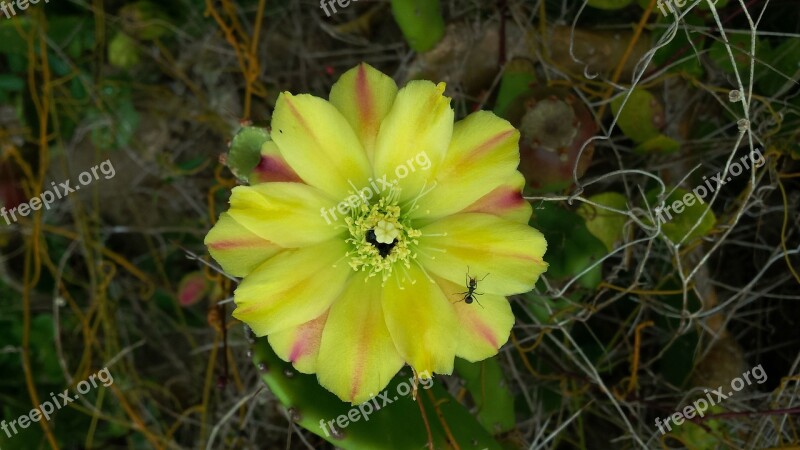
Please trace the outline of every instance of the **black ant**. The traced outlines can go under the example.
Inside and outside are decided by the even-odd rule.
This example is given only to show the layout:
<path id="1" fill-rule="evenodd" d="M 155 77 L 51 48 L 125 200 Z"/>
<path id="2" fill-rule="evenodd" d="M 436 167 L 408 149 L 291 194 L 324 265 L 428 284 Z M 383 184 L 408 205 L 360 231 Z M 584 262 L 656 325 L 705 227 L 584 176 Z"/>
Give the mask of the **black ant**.
<path id="1" fill-rule="evenodd" d="M 479 281 L 483 281 L 489 274 L 487 273 L 484 277 L 479 280 L 475 277 L 471 277 L 469 274 L 469 266 L 468 271 L 466 275 L 466 287 L 469 291 L 458 293 L 464 295 L 463 299 L 459 301 L 463 301 L 467 304 L 471 304 L 473 301 L 477 302 L 483 309 L 483 307 L 477 299 L 476 296 L 482 295 L 484 294 L 476 292 L 477 287 Z"/>

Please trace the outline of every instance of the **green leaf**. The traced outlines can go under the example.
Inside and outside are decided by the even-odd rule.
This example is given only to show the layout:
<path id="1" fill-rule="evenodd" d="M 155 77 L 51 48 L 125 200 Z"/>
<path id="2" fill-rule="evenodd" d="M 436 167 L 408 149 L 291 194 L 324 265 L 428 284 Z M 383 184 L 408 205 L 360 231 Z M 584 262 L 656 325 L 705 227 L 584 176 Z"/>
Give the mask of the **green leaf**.
<path id="1" fill-rule="evenodd" d="M 499 116 L 506 117 L 506 109 L 520 96 L 531 90 L 531 85 L 537 81 L 534 67 L 530 61 L 523 59 L 515 59 L 509 63 L 501 79 L 494 111 Z"/>
<path id="2" fill-rule="evenodd" d="M 709 48 L 709 56 L 716 66 L 731 75 L 735 74 L 734 66 L 729 55 L 727 47 L 730 47 L 731 52 L 736 68 L 742 78 L 743 83 L 747 86 L 747 81 L 749 74 L 751 59 L 750 53 L 751 47 L 751 37 L 746 34 L 732 34 L 728 33 L 726 37 L 730 40 L 727 45 L 720 40 L 715 41 Z M 755 56 L 760 58 L 762 53 L 767 54 L 769 50 L 768 44 L 764 41 L 756 39 L 755 52 Z"/>
<path id="3" fill-rule="evenodd" d="M 607 250 L 610 251 L 614 249 L 616 243 L 622 238 L 623 232 L 623 228 L 627 220 L 627 216 L 586 203 L 582 203 L 578 208 L 576 212 L 585 219 L 587 229 L 605 245 Z M 589 197 L 588 200 L 601 205 L 620 210 L 627 210 L 627 198 L 621 194 L 614 192 L 606 192 Z"/>
<path id="4" fill-rule="evenodd" d="M 140 60 L 139 51 L 135 40 L 124 33 L 118 31 L 112 39 L 108 47 L 108 57 L 111 65 L 123 69 L 129 69 L 139 64 Z"/>
<path id="5" fill-rule="evenodd" d="M 111 116 L 112 126 L 94 127 L 91 134 L 92 142 L 101 149 L 115 149 L 126 147 L 131 141 L 140 121 L 140 117 L 134 106 L 130 90 L 126 88 L 121 88 L 115 85 L 108 85 L 101 88 L 105 99 L 109 99 L 106 108 L 103 112 L 96 109 L 90 109 L 86 115 L 90 118 L 96 120 L 108 120 L 107 115 Z"/>
<path id="6" fill-rule="evenodd" d="M 393 15 L 410 47 L 414 50 L 421 53 L 429 50 L 441 40 L 445 32 L 445 26 L 441 11 L 439 0 L 392 0 L 391 4 Z"/>
<path id="7" fill-rule="evenodd" d="M 680 143 L 669 137 L 663 134 L 660 134 L 641 143 L 634 148 L 634 151 L 644 154 L 647 153 L 655 153 L 668 154 L 677 152 L 680 148 Z"/>
<path id="8" fill-rule="evenodd" d="M 717 419 L 711 419 L 703 422 L 701 426 L 689 420 L 685 421 L 681 426 L 672 424 L 672 431 L 669 436 L 679 440 L 686 446 L 692 450 L 714 450 L 727 447 L 724 442 L 727 441 L 729 436 L 727 428 L 721 420 Z M 704 413 L 706 415 L 723 413 L 725 411 L 720 405 L 713 405 Z"/>
<path id="9" fill-rule="evenodd" d="M 651 93 L 641 88 L 634 88 L 623 106 L 627 94 L 617 96 L 611 103 L 611 108 L 617 120 L 617 124 L 625 135 L 637 143 L 643 143 L 662 134 L 658 126 L 663 120 L 663 107 Z"/>
<path id="10" fill-rule="evenodd" d="M 546 203 L 534 210 L 531 225 L 540 230 L 544 235 L 548 243 L 548 249 L 544 258 L 549 265 L 547 276 L 557 279 L 565 279 L 574 277 L 606 255 L 607 251 L 604 243 L 590 233 L 586 226 L 583 218 L 574 212 L 563 209 L 549 203 Z M 597 265 L 578 280 L 578 284 L 593 290 L 600 282 L 602 278 L 602 265 Z"/>
<path id="11" fill-rule="evenodd" d="M 12 74 L 0 74 L 0 91 L 13 92 L 19 92 L 23 90 L 25 86 L 25 82 L 23 78 Z"/>
<path id="12" fill-rule="evenodd" d="M 588 5 L 595 8 L 607 10 L 615 10 L 620 9 L 626 7 L 631 4 L 633 0 L 588 0 Z"/>
<path id="13" fill-rule="evenodd" d="M 798 64 L 800 60 L 800 39 L 787 39 L 774 49 L 768 50 L 757 56 L 763 61 L 771 66 L 771 68 L 761 65 L 757 66 L 756 80 L 760 94 L 771 96 L 777 94 L 784 85 L 792 82 L 797 86 L 797 73 L 800 68 Z"/>
<path id="14" fill-rule="evenodd" d="M 27 43 L 20 35 L 17 29 L 18 25 L 24 34 L 30 32 L 31 24 L 29 18 L 24 16 L 15 18 L 15 21 L 5 20 L 5 16 L 0 16 L 0 42 L 3 42 L 0 46 L 0 54 L 16 55 L 23 56 L 27 54 Z"/>
<path id="15" fill-rule="evenodd" d="M 567 296 L 568 298 L 561 297 L 555 298 L 545 295 L 539 295 L 534 292 L 530 292 L 523 295 L 529 311 L 537 318 L 540 323 L 547 324 L 555 323 L 563 318 L 562 316 L 575 309 L 578 301 L 580 301 L 580 295 L 571 294 Z M 537 290 L 544 292 L 546 289 L 544 284 L 541 280 L 537 282 Z"/>
<path id="16" fill-rule="evenodd" d="M 514 398 L 503 375 L 503 371 L 495 358 L 473 363 L 457 358 L 455 362 L 455 369 L 465 382 L 465 388 L 469 391 L 476 406 L 478 419 L 485 428 L 494 434 L 505 432 L 514 428 L 516 421 L 514 410 Z"/>
<path id="17" fill-rule="evenodd" d="M 680 242 L 687 235 L 684 244 L 706 235 L 713 229 L 716 222 L 716 217 L 702 198 L 682 188 L 677 188 L 666 198 L 664 210 L 658 219 L 662 224 L 661 229 L 668 239 L 675 243 Z M 648 202 L 652 208 L 656 208 L 659 189 L 655 188 L 647 193 Z M 701 187 L 707 192 L 706 186 L 702 185 L 695 189 L 699 196 Z M 701 223 L 690 234 L 690 231 L 699 220 Z M 707 193 L 709 198 L 713 194 Z"/>
<path id="18" fill-rule="evenodd" d="M 227 159 L 227 165 L 234 175 L 241 180 L 247 181 L 248 177 L 258 165 L 261 160 L 261 150 L 263 145 L 272 139 L 266 129 L 252 126 L 247 127 L 242 127 L 232 139 Z"/>

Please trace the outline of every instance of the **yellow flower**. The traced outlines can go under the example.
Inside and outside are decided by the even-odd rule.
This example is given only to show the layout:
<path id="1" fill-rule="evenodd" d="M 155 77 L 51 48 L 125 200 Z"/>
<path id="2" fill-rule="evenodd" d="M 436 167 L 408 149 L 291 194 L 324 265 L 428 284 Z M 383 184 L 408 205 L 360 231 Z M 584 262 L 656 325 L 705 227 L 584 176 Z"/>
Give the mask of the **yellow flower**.
<path id="1" fill-rule="evenodd" d="M 528 225 L 532 207 L 520 195 L 525 181 L 517 169 L 519 133 L 507 121 L 481 110 L 454 124 L 454 112 L 441 84 L 415 80 L 399 91 L 393 80 L 365 63 L 346 72 L 332 88 L 329 101 L 309 95 L 280 94 L 272 119 L 271 140 L 264 144 L 258 178 L 267 182 L 233 189 L 230 206 L 204 240 L 214 258 L 230 274 L 244 278 L 235 293 L 235 317 L 249 325 L 258 336 L 267 336 L 276 353 L 302 373 L 316 373 L 320 384 L 347 402 L 360 403 L 381 391 L 406 362 L 419 374 L 451 374 L 456 356 L 475 362 L 494 355 L 508 339 L 514 319 L 507 296 L 529 291 L 548 265 L 542 259 L 547 246 L 542 234 Z M 468 274 L 478 280 L 476 302 L 464 302 Z"/>

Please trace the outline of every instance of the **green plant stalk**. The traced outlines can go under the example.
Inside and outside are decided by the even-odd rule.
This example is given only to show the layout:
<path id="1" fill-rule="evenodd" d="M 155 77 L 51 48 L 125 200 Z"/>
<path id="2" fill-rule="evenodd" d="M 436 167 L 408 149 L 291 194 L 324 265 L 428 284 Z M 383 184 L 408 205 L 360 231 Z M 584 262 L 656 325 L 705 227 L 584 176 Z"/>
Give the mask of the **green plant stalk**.
<path id="1" fill-rule="evenodd" d="M 445 25 L 441 12 L 439 0 L 392 0 L 391 4 L 394 17 L 411 48 L 418 52 L 426 52 L 439 42 L 445 33 Z"/>

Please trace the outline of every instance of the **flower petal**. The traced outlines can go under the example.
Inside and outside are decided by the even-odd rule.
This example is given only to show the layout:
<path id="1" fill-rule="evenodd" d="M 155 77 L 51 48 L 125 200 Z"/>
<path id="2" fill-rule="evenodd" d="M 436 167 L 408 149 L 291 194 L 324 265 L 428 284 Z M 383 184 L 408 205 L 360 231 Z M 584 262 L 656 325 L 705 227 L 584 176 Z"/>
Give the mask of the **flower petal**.
<path id="1" fill-rule="evenodd" d="M 419 238 L 419 255 L 418 260 L 429 272 L 455 283 L 463 283 L 468 270 L 472 276 L 481 278 L 488 275 L 485 280 L 480 282 L 482 292 L 505 296 L 530 291 L 541 273 L 547 269 L 547 265 L 542 258 L 546 250 L 547 244 L 542 234 L 537 230 L 527 225 L 509 221 L 487 214 L 465 213 L 448 217 L 422 228 L 423 236 Z M 427 248 L 444 250 L 441 252 L 423 251 Z"/>
<path id="2" fill-rule="evenodd" d="M 388 280 L 383 291 L 383 305 L 387 326 L 399 353 L 417 373 L 432 373 L 448 374 L 452 373 L 457 342 L 455 331 L 458 325 L 454 311 L 438 284 L 429 281 L 421 269 L 415 265 L 406 270 L 403 276 L 417 281 L 413 283 L 404 281 L 398 271 L 393 273 L 394 280 Z"/>
<path id="3" fill-rule="evenodd" d="M 343 240 L 333 240 L 320 244 L 300 249 L 285 250 L 265 262 L 244 279 L 235 292 L 234 297 L 237 307 L 232 316 L 249 325 L 257 336 L 261 336 L 284 330 L 310 321 L 322 315 L 345 288 L 346 281 L 354 272 L 346 263 L 341 261 L 348 248 Z"/>
<path id="4" fill-rule="evenodd" d="M 439 166 L 435 176 L 436 187 L 418 201 L 419 207 L 411 217 L 435 219 L 453 214 L 460 211 L 498 187 L 507 182 L 519 164 L 519 132 L 507 121 L 487 111 L 477 111 L 455 124 L 451 141 L 443 163 Z"/>
<path id="5" fill-rule="evenodd" d="M 457 284 L 438 278 L 438 282 L 448 299 L 458 299 L 452 304 L 458 319 L 456 356 L 472 362 L 479 361 L 495 355 L 508 339 L 515 320 L 509 301 L 503 296 L 482 293 L 480 282 L 476 292 L 475 301 L 469 304 L 462 301 L 466 288 L 464 284 Z"/>
<path id="6" fill-rule="evenodd" d="M 206 236 L 204 242 L 213 258 L 217 261 L 228 274 L 238 277 L 243 277 L 249 274 L 256 267 L 280 251 L 281 247 L 254 234 L 235 220 L 227 213 L 222 213 L 219 219 Z"/>
<path id="7" fill-rule="evenodd" d="M 350 282 L 344 293 L 332 306 L 322 337 L 322 342 L 319 354 L 317 374 L 320 384 L 343 400 L 353 403 L 362 403 L 381 391 L 404 364 L 388 331 L 381 301 L 381 280 L 377 277 L 367 278 L 365 274 L 359 273 Z"/>
<path id="8" fill-rule="evenodd" d="M 316 188 L 300 183 L 276 183 L 264 183 L 253 186 L 239 186 L 233 189 L 230 201 L 231 207 L 228 213 L 233 219 L 255 235 L 275 243 L 281 247 L 290 248 L 311 245 L 329 240 L 345 231 L 341 227 L 337 227 L 328 215 L 331 211 L 335 214 L 332 201 Z"/>
<path id="9" fill-rule="evenodd" d="M 300 178 L 282 157 L 276 143 L 270 140 L 263 144 L 261 150 L 261 158 L 258 164 L 249 177 L 250 185 L 267 182 L 303 182 Z"/>
<path id="10" fill-rule="evenodd" d="M 363 185 L 371 172 L 368 160 L 360 141 L 343 115 L 329 101 L 307 94 L 295 95 L 285 92 L 280 94 L 273 114 L 271 137 L 277 145 L 283 158 L 305 183 L 318 188 L 338 201 L 346 197 L 351 188 L 350 182 Z"/>
<path id="11" fill-rule="evenodd" d="M 322 334 L 328 315 L 328 310 L 317 318 L 303 324 L 270 334 L 268 338 L 270 345 L 281 359 L 291 363 L 299 372 L 308 374 L 316 372 L 317 362 Z"/>
<path id="12" fill-rule="evenodd" d="M 491 214 L 511 221 L 526 224 L 529 222 L 532 214 L 532 208 L 529 202 L 524 199 L 522 193 L 525 183 L 524 176 L 519 172 L 515 171 L 511 178 L 499 186 L 470 205 L 461 212 L 465 213 L 470 212 Z"/>
<path id="13" fill-rule="evenodd" d="M 450 105 L 450 99 L 442 95 L 445 88 L 444 82 L 436 85 L 428 81 L 412 81 L 399 91 L 390 111 L 381 125 L 376 144 L 373 176 L 380 179 L 386 176 L 389 181 L 401 180 L 400 185 L 402 189 L 400 200 L 404 201 L 417 197 L 429 183 L 433 173 L 443 160 L 452 135 L 454 112 Z"/>
<path id="14" fill-rule="evenodd" d="M 330 102 L 341 112 L 358 136 L 369 159 L 373 159 L 375 144 L 380 126 L 388 113 L 395 99 L 398 89 L 394 80 L 366 63 L 362 63 L 346 72 L 342 75 L 332 88 L 330 95 Z"/>

